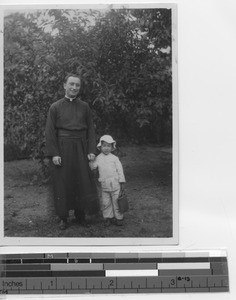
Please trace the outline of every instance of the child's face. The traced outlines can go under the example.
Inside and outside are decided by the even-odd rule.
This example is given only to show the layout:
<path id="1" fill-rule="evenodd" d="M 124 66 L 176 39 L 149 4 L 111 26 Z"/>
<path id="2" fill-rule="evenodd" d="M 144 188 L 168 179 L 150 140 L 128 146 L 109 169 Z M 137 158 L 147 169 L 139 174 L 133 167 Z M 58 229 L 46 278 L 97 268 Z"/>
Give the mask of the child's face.
<path id="1" fill-rule="evenodd" d="M 113 147 L 111 143 L 108 143 L 104 141 L 102 141 L 101 146 L 101 152 L 106 155 L 109 155 L 107 154 L 111 153 Z"/>

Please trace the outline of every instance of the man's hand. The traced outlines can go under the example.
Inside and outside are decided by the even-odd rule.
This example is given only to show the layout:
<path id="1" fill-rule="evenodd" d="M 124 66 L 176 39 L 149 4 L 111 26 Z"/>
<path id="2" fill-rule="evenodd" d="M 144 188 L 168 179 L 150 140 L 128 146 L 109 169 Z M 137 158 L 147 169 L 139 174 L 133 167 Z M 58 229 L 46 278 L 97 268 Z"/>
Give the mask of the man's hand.
<path id="1" fill-rule="evenodd" d="M 88 155 L 88 160 L 90 161 L 94 161 L 95 157 L 95 154 L 91 153 L 89 154 Z"/>
<path id="2" fill-rule="evenodd" d="M 59 156 L 55 156 L 52 158 L 52 162 L 53 160 L 54 165 L 61 166 L 61 157 Z"/>

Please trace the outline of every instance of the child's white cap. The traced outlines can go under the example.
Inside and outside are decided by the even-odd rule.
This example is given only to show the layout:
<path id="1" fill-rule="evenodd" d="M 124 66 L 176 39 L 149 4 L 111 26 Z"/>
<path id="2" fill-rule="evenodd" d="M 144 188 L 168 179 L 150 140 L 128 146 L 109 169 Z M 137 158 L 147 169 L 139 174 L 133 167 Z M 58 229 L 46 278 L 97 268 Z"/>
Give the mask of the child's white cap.
<path id="1" fill-rule="evenodd" d="M 101 137 L 97 146 L 98 149 L 100 150 L 101 145 L 102 141 L 113 144 L 113 150 L 117 149 L 116 148 L 116 141 L 109 135 L 105 135 Z"/>

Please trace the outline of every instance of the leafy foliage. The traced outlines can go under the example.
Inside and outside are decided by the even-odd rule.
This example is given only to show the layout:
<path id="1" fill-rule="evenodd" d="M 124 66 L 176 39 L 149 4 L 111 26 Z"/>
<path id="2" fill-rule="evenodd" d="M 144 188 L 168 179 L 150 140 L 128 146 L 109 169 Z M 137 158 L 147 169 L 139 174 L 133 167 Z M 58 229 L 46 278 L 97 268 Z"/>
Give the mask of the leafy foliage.
<path id="1" fill-rule="evenodd" d="M 60 10 L 54 9 L 22 14 L 17 13 L 5 17 L 4 41 L 4 118 L 5 144 L 18 146 L 19 151 L 25 151 L 33 157 L 44 158 L 44 133 L 47 114 L 50 104 L 64 96 L 62 81 L 68 72 L 76 72 L 82 74 L 83 86 L 81 93 L 81 98 L 89 103 L 94 113 L 94 120 L 98 136 L 107 133 L 114 134 L 116 139 L 137 142 L 171 142 L 172 90 L 171 45 L 171 11 L 167 9 L 142 9 L 130 10 L 124 9 L 101 11 Z"/>

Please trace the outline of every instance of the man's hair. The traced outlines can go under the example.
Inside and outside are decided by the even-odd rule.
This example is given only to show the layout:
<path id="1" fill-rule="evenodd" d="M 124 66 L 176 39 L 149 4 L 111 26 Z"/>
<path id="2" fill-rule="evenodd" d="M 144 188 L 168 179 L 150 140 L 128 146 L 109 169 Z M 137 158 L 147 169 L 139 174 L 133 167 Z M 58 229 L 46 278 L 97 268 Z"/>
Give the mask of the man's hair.
<path id="1" fill-rule="evenodd" d="M 67 83 L 68 78 L 71 77 L 75 77 L 80 79 L 81 82 L 81 76 L 77 74 L 71 73 L 69 73 L 69 75 L 68 73 L 64 79 L 64 83 Z"/>

